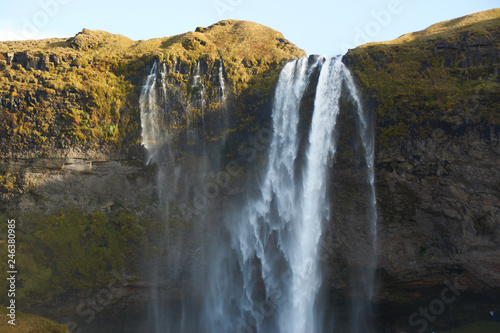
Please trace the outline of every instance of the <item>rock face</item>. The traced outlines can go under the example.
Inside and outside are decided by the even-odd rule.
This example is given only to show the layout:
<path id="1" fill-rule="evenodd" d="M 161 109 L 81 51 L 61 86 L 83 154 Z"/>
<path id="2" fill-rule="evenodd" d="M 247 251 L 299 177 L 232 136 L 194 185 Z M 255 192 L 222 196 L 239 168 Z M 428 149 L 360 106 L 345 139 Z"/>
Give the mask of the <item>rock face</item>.
<path id="1" fill-rule="evenodd" d="M 487 307 L 498 308 L 498 296 L 500 284 L 500 231 L 500 125 L 498 121 L 500 93 L 498 66 L 500 27 L 499 10 L 493 10 L 487 20 L 476 21 L 483 13 L 439 24 L 421 32 L 403 37 L 389 44 L 369 45 L 353 50 L 344 56 L 344 60 L 358 78 L 368 106 L 375 110 L 377 198 L 379 206 L 379 239 L 377 268 L 380 280 L 377 298 L 382 307 L 397 303 L 401 308 L 392 308 L 396 316 L 388 316 L 387 321 L 416 329 L 419 325 L 409 326 L 410 315 L 434 299 L 439 299 L 446 282 L 458 279 L 463 287 L 462 298 L 446 310 L 464 322 L 478 313 L 487 313 Z M 447 319 L 441 317 L 433 323 L 436 327 L 445 327 Z M 441 84 L 444 77 L 449 85 Z M 442 30 L 444 26 L 453 28 Z"/>
<path id="2" fill-rule="evenodd" d="M 151 275 L 165 275 L 171 268 L 156 264 L 165 262 L 163 257 L 171 255 L 163 239 L 166 233 L 188 234 L 180 260 L 182 277 L 177 281 L 162 281 L 158 297 L 177 300 L 187 294 L 186 273 L 200 260 L 199 233 L 189 232 L 194 216 L 200 215 L 195 207 L 186 207 L 179 196 L 172 216 L 164 217 L 164 204 L 159 196 L 159 179 L 163 171 L 155 165 L 146 165 L 146 155 L 141 143 L 140 97 L 145 79 L 155 63 L 162 72 L 172 115 L 170 130 L 178 147 L 175 158 L 186 172 L 185 183 L 192 183 L 188 178 L 198 179 L 200 147 L 222 156 L 236 153 L 240 140 L 269 120 L 269 113 L 275 81 L 283 64 L 306 54 L 285 39 L 279 32 L 250 22 L 222 21 L 201 31 L 155 40 L 134 42 L 124 37 L 100 31 L 85 30 L 69 40 L 48 40 L 40 42 L 0 43 L 0 159 L 0 205 L 3 218 L 17 218 L 19 229 L 18 241 L 27 250 L 19 255 L 20 279 L 25 285 L 17 300 L 26 306 L 22 310 L 47 316 L 69 324 L 70 328 L 96 332 L 122 329 L 112 326 L 136 314 L 144 315 L 145 308 L 151 304 Z M 95 304 L 103 305 L 95 290 L 113 292 L 103 309 L 96 312 Z M 99 316 L 90 326 L 84 309 Z M 6 259 L 6 243 L 2 241 L 1 257 Z M 233 174 L 232 184 L 243 181 L 241 171 L 236 179 Z M 207 219 L 213 224 L 217 223 L 215 215 Z M 224 117 L 224 125 L 222 129 L 218 120 Z M 71 261 L 65 254 L 74 253 Z M 194 140 L 191 132 L 200 134 Z M 198 92 L 203 85 L 203 95 Z"/>
<path id="3" fill-rule="evenodd" d="M 123 313 L 139 317 L 152 298 L 166 298 L 176 306 L 179 299 L 197 294 L 187 288 L 190 268 L 200 274 L 207 268 L 197 238 L 216 229 L 225 200 L 243 192 L 246 184 L 261 164 L 267 142 L 258 131 L 270 124 L 272 94 L 279 71 L 285 62 L 305 54 L 272 29 L 241 21 L 223 21 L 213 26 L 170 38 L 134 42 L 122 36 L 84 30 L 69 41 L 51 40 L 51 51 L 41 46 L 28 52 L 24 43 L 8 45 L 0 42 L 0 213 L 23 220 L 20 242 L 37 241 L 41 256 L 26 258 L 25 262 L 40 262 L 45 275 L 23 276 L 27 285 L 35 285 L 50 293 L 52 280 L 67 274 L 76 278 L 56 298 L 43 301 L 48 294 L 25 294 L 25 298 L 37 298 L 27 310 L 78 325 L 87 319 L 80 314 L 99 288 L 118 293 L 87 330 L 106 330 L 102 318 L 123 320 Z M 499 110 L 500 92 L 498 75 L 500 28 L 499 9 L 445 22 L 386 44 L 368 45 L 348 52 L 343 59 L 356 78 L 363 94 L 366 109 L 373 111 L 373 124 L 376 134 L 376 188 L 378 207 L 378 262 L 369 264 L 360 234 L 367 189 L 353 122 L 353 109 L 348 100 L 343 101 L 338 135 L 342 137 L 331 179 L 332 221 L 321 243 L 326 294 L 349 295 L 351 272 L 366 264 L 375 265 L 378 289 L 375 299 L 381 328 L 404 331 L 418 328 L 408 318 L 437 297 L 450 282 L 460 287 L 460 296 L 434 324 L 438 328 L 457 324 L 450 321 L 476 319 L 489 307 L 497 308 L 500 289 L 500 115 Z M 196 188 L 188 188 L 171 210 L 165 226 L 159 226 L 164 208 L 158 193 L 159 166 L 146 165 L 140 135 L 139 99 L 144 79 L 155 63 L 164 66 L 171 105 L 178 117 L 173 133 L 179 145 L 175 157 L 188 179 L 198 179 L 200 141 L 207 145 L 207 151 L 219 159 L 209 167 L 231 170 L 233 161 L 240 167 L 222 185 L 214 174 L 202 175 L 218 184 L 219 196 L 208 199 L 203 215 L 185 203 L 196 197 Z M 179 281 L 162 281 L 158 295 L 150 295 L 146 274 L 157 261 L 170 254 L 159 238 L 167 231 L 190 236 L 182 253 Z M 64 258 L 50 261 L 56 251 L 51 243 L 81 248 L 109 259 L 107 263 L 70 263 Z M 223 131 L 207 130 L 198 142 L 187 134 L 219 116 L 222 109 L 228 111 L 229 121 Z M 310 87 L 303 100 L 303 131 L 307 131 L 315 91 Z M 44 232 L 63 230 L 53 224 L 66 223 L 83 236 L 67 244 L 63 241 L 74 236 Z M 106 274 L 85 284 L 85 267 L 96 264 Z M 199 75 L 206 91 L 201 104 L 192 81 Z M 219 94 L 221 61 L 227 93 L 223 106 Z M 120 256 L 103 251 L 124 237 L 134 240 L 114 247 Z M 140 250 L 151 261 L 140 264 L 131 254 Z M 198 220 L 205 224 L 194 232 L 190 222 Z M 171 268 L 162 266 L 156 273 L 163 275 Z M 116 278 L 116 272 L 124 270 L 126 278 Z M 332 303 L 345 304 L 334 295 Z M 73 207 L 72 213 L 58 210 Z"/>

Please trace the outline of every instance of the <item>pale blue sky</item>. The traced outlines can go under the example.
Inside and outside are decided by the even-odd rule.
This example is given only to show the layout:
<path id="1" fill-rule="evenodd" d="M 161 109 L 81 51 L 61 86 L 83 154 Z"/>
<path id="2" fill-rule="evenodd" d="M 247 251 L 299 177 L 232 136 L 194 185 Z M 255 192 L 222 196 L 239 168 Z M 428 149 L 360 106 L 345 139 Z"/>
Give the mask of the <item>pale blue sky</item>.
<path id="1" fill-rule="evenodd" d="M 169 36 L 193 30 L 198 26 L 207 26 L 224 19 L 235 19 L 248 20 L 266 25 L 283 33 L 285 37 L 310 54 L 334 55 L 345 52 L 347 47 L 352 47 L 370 41 L 382 41 L 396 38 L 405 33 L 421 30 L 434 23 L 480 11 L 499 7 L 500 1 L 495 0 L 339 0 L 282 1 L 278 0 L 193 0 L 189 1 L 175 0 L 143 0 L 111 2 L 102 0 L 21 0 L 17 1 L 2 1 L 0 16 L 0 40 L 27 39 L 51 37 L 72 37 L 84 28 L 103 30 L 124 35 L 135 40 Z"/>

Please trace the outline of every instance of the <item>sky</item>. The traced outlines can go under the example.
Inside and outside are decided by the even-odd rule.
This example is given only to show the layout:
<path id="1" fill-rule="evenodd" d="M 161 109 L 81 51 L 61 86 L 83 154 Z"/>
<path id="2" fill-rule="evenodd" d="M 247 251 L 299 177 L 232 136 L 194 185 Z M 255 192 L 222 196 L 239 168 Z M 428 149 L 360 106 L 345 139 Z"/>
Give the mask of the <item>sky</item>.
<path id="1" fill-rule="evenodd" d="M 0 40 L 38 39 L 52 37 L 72 37 L 84 28 L 95 30 L 102 30 L 126 36 L 134 40 L 171 36 L 193 30 L 198 26 L 205 27 L 224 19 L 236 19 L 252 21 L 268 26 L 283 33 L 284 37 L 308 53 L 332 56 L 346 52 L 348 48 L 352 48 L 366 42 L 390 40 L 398 37 L 403 34 L 421 30 L 435 23 L 484 10 L 500 7 L 500 0 L 312 0 L 306 1 L 288 0 L 151 0 L 119 1 L 89 0 L 24 0 L 12 1 L 2 0 L 0 15 Z"/>

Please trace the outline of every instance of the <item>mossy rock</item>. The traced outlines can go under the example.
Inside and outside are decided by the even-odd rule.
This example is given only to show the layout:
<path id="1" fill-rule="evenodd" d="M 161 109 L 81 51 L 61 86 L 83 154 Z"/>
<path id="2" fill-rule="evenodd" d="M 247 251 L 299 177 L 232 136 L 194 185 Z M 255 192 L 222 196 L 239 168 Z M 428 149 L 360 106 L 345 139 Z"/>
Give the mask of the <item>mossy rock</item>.
<path id="1" fill-rule="evenodd" d="M 52 301 L 68 292 L 101 288 L 113 279 L 114 273 L 125 271 L 132 277 L 138 277 L 142 260 L 147 252 L 152 238 L 158 236 L 153 222 L 123 211 L 117 211 L 107 215 L 99 211 L 89 214 L 75 208 L 70 208 L 50 214 L 34 213 L 16 217 L 16 221 L 31 221 L 16 231 L 16 260 L 18 273 L 16 285 L 16 300 L 23 304 L 34 306 Z M 0 238 L 0 259 L 7 262 L 7 242 Z M 7 287 L 7 272 L 0 273 L 3 282 L 0 285 Z M 0 296 L 2 302 L 8 302 L 6 293 Z M 154 235 L 146 230 L 155 230 Z"/>
<path id="2" fill-rule="evenodd" d="M 350 68 L 364 92 L 365 103 L 376 111 L 377 139 L 379 145 L 394 137 L 413 136 L 419 138 L 429 137 L 433 128 L 438 127 L 453 135 L 460 135 L 466 126 L 492 126 L 500 131 L 500 111 L 497 106 L 500 99 L 500 81 L 498 75 L 498 52 L 500 52 L 500 9 L 494 9 L 434 25 L 425 30 L 405 35 L 393 41 L 367 44 L 349 51 L 344 57 L 344 61 Z"/>
<path id="3" fill-rule="evenodd" d="M 162 62 L 170 69 L 169 82 L 178 87 L 186 102 L 191 98 L 190 81 L 198 63 L 207 72 L 203 79 L 210 99 L 214 99 L 215 89 L 213 85 L 218 78 L 214 68 L 222 58 L 224 65 L 224 77 L 229 94 L 236 99 L 246 90 L 257 87 L 265 91 L 272 89 L 269 79 L 276 80 L 278 75 L 264 75 L 269 71 L 276 73 L 288 61 L 305 55 L 304 51 L 287 41 L 281 33 L 256 23 L 233 20 L 226 20 L 205 28 L 175 36 L 141 41 L 133 41 L 123 36 L 85 29 L 71 39 L 50 39 L 35 41 L 0 42 L 0 156 L 16 156 L 29 150 L 36 155 L 50 154 L 56 148 L 78 147 L 83 150 L 100 149 L 128 154 L 132 152 L 139 154 L 140 134 L 139 97 L 143 81 L 154 61 Z M 264 83 L 255 85 L 255 78 L 261 75 Z M 218 113 L 216 104 L 207 107 Z M 220 134 L 214 134 L 209 140 L 216 139 Z"/>

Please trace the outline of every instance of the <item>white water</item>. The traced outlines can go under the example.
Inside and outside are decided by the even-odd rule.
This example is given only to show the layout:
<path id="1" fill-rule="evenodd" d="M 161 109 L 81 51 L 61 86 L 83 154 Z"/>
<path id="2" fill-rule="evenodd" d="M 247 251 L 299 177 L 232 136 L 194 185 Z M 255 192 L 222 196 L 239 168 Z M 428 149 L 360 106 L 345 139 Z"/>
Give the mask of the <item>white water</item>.
<path id="1" fill-rule="evenodd" d="M 289 64 L 282 70 L 276 91 L 273 113 L 273 133 L 269 155 L 269 166 L 261 188 L 261 196 L 254 201 L 249 201 L 247 209 L 249 214 L 248 224 L 242 226 L 236 233 L 243 256 L 240 265 L 245 266 L 251 265 L 254 254 L 262 261 L 262 276 L 268 293 L 280 291 L 287 294 L 290 301 L 284 304 L 279 312 L 280 320 L 279 329 L 283 332 L 302 332 L 302 328 L 309 320 L 308 306 L 314 302 L 314 293 L 319 285 L 309 278 L 314 271 L 311 249 L 314 245 L 310 243 L 314 233 L 315 226 L 311 226 L 310 233 L 300 236 L 301 225 L 299 216 L 303 215 L 301 202 L 305 199 L 299 195 L 302 193 L 295 171 L 298 151 L 298 128 L 300 100 L 307 86 L 311 70 L 307 65 L 308 61 L 304 58 Z M 276 252 L 269 250 L 276 246 L 287 262 L 289 278 L 276 270 L 276 265 L 281 259 Z M 247 277 L 243 277 L 247 284 L 246 289 L 254 282 Z M 276 216 L 272 216 L 272 209 L 276 209 Z M 273 237 L 275 232 L 277 237 L 275 245 Z M 258 314 L 253 315 L 258 321 Z M 251 295 L 247 296 L 251 302 Z M 251 270 L 250 266 L 245 269 Z"/>
<path id="2" fill-rule="evenodd" d="M 173 153 L 175 149 L 172 145 L 172 134 L 169 128 L 168 117 L 170 110 L 167 103 L 166 66 L 164 61 L 160 65 L 155 61 L 141 91 L 140 99 L 142 138 L 142 143 L 147 150 L 146 164 L 157 164 L 157 191 L 160 204 L 166 217 L 164 223 L 167 230 L 170 205 L 176 198 L 179 181 L 181 177 L 181 168 L 175 161 Z M 177 250 L 182 247 L 183 239 L 176 235 L 167 234 L 155 245 L 160 249 L 169 248 L 165 256 L 161 257 L 159 262 L 153 264 L 151 271 L 147 272 L 150 276 L 151 292 L 151 314 L 154 327 L 154 332 L 159 333 L 165 330 L 165 323 L 171 319 L 172 315 L 168 313 L 159 297 L 160 287 L 165 277 L 160 272 L 168 271 L 169 277 L 176 278 L 179 274 L 179 264 L 182 260 L 182 252 Z"/>
<path id="3" fill-rule="evenodd" d="M 210 268 L 207 284 L 203 314 L 190 314 L 194 318 L 201 318 L 203 332 L 322 333 L 324 327 L 318 314 L 325 305 L 318 295 L 322 282 L 319 242 L 325 227 L 330 221 L 330 211 L 327 185 L 337 146 L 335 131 L 342 89 L 346 89 L 356 106 L 359 132 L 364 151 L 370 194 L 370 201 L 367 213 L 373 251 L 371 259 L 375 264 L 377 217 L 374 178 L 374 144 L 373 135 L 352 76 L 339 58 L 321 58 L 315 61 L 303 58 L 285 65 L 280 74 L 276 89 L 272 114 L 272 126 L 267 165 L 256 192 L 248 192 L 243 203 L 234 204 L 224 212 L 227 231 L 223 237 L 212 239 L 215 249 L 208 259 Z M 160 155 L 168 137 L 158 120 L 162 111 L 161 100 L 157 95 L 157 64 L 155 63 L 142 91 L 140 99 L 143 145 L 148 149 L 148 162 Z M 362 288 L 362 300 L 353 301 L 350 329 L 352 333 L 364 333 L 368 327 L 356 324 L 365 319 L 373 293 L 373 267 L 362 272 L 368 275 L 363 285 L 353 284 L 353 288 Z M 315 70 L 320 70 L 310 128 L 305 139 L 300 137 L 300 106 L 303 95 L 310 83 L 310 79 Z M 200 88 L 201 110 L 203 118 L 204 88 L 200 75 L 200 64 L 198 61 L 191 88 Z M 219 68 L 220 100 L 225 100 L 222 60 Z M 154 321 L 161 322 L 161 307 L 154 305 Z M 163 94 L 166 95 L 164 63 L 160 70 Z M 159 188 L 169 183 L 167 179 L 160 181 Z M 160 332 L 161 328 L 158 323 L 155 331 Z"/>
<path id="4" fill-rule="evenodd" d="M 330 211 L 327 185 L 337 146 L 335 130 L 343 86 L 355 102 L 359 121 L 360 135 L 364 149 L 371 194 L 369 208 L 369 226 L 372 233 L 371 243 L 376 244 L 376 210 L 373 162 L 374 154 L 373 140 L 357 89 L 349 72 L 338 57 L 309 63 L 306 58 L 287 64 L 281 72 L 276 89 L 272 116 L 273 124 L 271 141 L 268 156 L 268 165 L 256 194 L 248 194 L 243 205 L 230 212 L 227 224 L 232 241 L 231 248 L 223 248 L 214 262 L 213 276 L 206 306 L 206 321 L 210 323 L 210 332 L 248 332 L 319 333 L 324 330 L 318 310 L 325 306 L 318 297 L 322 281 L 319 243 L 324 229 L 330 218 Z M 317 86 L 311 125 L 306 142 L 305 159 L 300 156 L 299 111 L 302 97 L 309 84 L 311 74 L 320 65 L 321 69 Z M 364 320 L 373 291 L 373 283 L 370 277 L 362 303 L 353 302 L 353 313 L 350 320 Z M 351 328 L 353 333 L 361 333 L 363 329 L 352 323 Z M 232 265 L 236 265 L 242 274 L 235 274 Z M 227 313 L 232 313 L 238 318 L 231 318 Z M 235 255 L 237 259 L 232 259 L 231 252 Z"/>
<path id="5" fill-rule="evenodd" d="M 323 66 L 319 78 L 314 106 L 314 110 L 309 138 L 309 144 L 303 182 L 301 190 L 302 195 L 300 199 L 301 215 L 297 216 L 294 222 L 295 244 L 289 249 L 290 255 L 288 256 L 292 274 L 292 312 L 286 320 L 289 325 L 280 331 L 289 332 L 305 333 L 311 331 L 318 332 L 320 328 L 316 327 L 313 310 L 317 293 L 321 284 L 321 274 L 318 261 L 318 246 L 323 227 L 323 223 L 329 219 L 328 199 L 326 195 L 327 172 L 330 159 L 334 156 L 336 149 L 336 143 L 333 138 L 333 134 L 339 109 L 338 101 L 341 94 L 342 78 L 340 74 L 341 68 L 341 60 L 328 59 Z"/>
<path id="6" fill-rule="evenodd" d="M 206 104 L 205 97 L 205 86 L 203 83 L 201 77 L 200 62 L 198 59 L 197 63 L 195 75 L 194 74 L 192 88 L 197 92 L 194 96 L 195 106 L 199 108 L 201 112 L 202 122 L 203 138 L 205 138 L 205 102 Z"/>
<path id="7" fill-rule="evenodd" d="M 373 131 L 369 128 L 365 112 L 363 109 L 359 92 L 349 71 L 343 64 L 342 70 L 344 79 L 350 93 L 357 107 L 357 112 L 359 119 L 360 131 L 360 135 L 365 154 L 365 160 L 367 167 L 367 176 L 370 189 L 370 202 L 368 214 L 372 245 L 373 247 L 373 260 L 377 260 L 375 255 L 377 248 L 377 206 L 375 190 L 375 179 L 374 158 L 375 150 L 374 143 L 375 143 Z M 373 296 L 373 289 L 370 292 L 370 297 Z"/>
<path id="8" fill-rule="evenodd" d="M 161 163 L 162 148 L 167 136 L 163 133 L 159 119 L 164 111 L 162 107 L 162 98 L 158 96 L 157 89 L 158 70 L 156 61 L 155 61 L 143 87 L 142 88 L 139 102 L 141 113 L 141 126 L 142 144 L 147 150 L 146 164 L 155 163 L 160 164 L 160 169 L 158 176 L 159 190 L 161 194 L 164 182 L 161 178 L 163 174 L 161 168 L 165 166 Z M 155 332 L 159 332 L 160 328 L 160 320 L 161 316 L 159 302 L 156 296 L 156 289 L 160 278 L 157 274 L 153 274 L 151 283 L 152 287 L 152 305 L 155 328 Z M 162 90 L 165 91 L 165 79 L 163 70 L 161 76 Z M 168 214 L 168 207 L 165 212 Z"/>
<path id="9" fill-rule="evenodd" d="M 350 333 L 363 333 L 372 331 L 370 325 L 371 321 L 366 318 L 368 312 L 370 312 L 370 301 L 374 294 L 374 272 L 376 263 L 377 241 L 377 211 L 375 190 L 374 157 L 374 134 L 369 127 L 365 112 L 364 112 L 359 92 L 349 71 L 343 64 L 342 66 L 342 75 L 350 95 L 355 103 L 359 121 L 358 125 L 362 144 L 364 149 L 368 183 L 370 189 L 368 210 L 366 215 L 368 219 L 369 226 L 370 242 L 371 252 L 367 254 L 370 264 L 356 272 L 351 282 L 351 295 L 358 294 L 352 300 L 352 306 L 350 322 Z"/>
<path id="10" fill-rule="evenodd" d="M 159 108 L 157 104 L 156 92 L 155 88 L 157 75 L 157 65 L 155 61 L 142 89 L 139 102 L 140 104 L 141 113 L 142 143 L 147 150 L 148 154 L 146 163 L 148 164 L 155 155 L 160 144 L 159 140 L 163 140 L 163 135 L 161 135 L 161 131 L 159 126 L 158 117 Z"/>
<path id="11" fill-rule="evenodd" d="M 218 80 L 219 78 L 219 102 L 222 103 L 225 101 L 225 83 L 223 73 L 223 64 L 222 57 L 219 61 Z"/>
<path id="12" fill-rule="evenodd" d="M 370 188 L 370 208 L 369 217 L 370 229 L 374 250 L 376 250 L 377 228 L 377 217 L 375 187 L 374 155 L 375 151 L 374 143 L 375 143 L 373 131 L 370 131 L 366 117 L 365 111 L 363 109 L 359 92 L 355 84 L 351 74 L 347 68 L 342 63 L 342 73 L 349 92 L 356 103 L 356 107 L 360 125 L 360 134 L 365 153 L 365 159 L 367 167 L 368 177 L 368 181 Z"/>
<path id="13" fill-rule="evenodd" d="M 166 65 L 165 61 L 163 61 L 160 68 L 161 81 L 162 85 L 163 99 L 166 99 L 167 94 L 166 83 L 166 78 L 167 72 Z"/>
<path id="14" fill-rule="evenodd" d="M 195 99 L 200 103 L 200 107 L 202 115 L 203 116 L 204 115 L 205 99 L 205 87 L 203 83 L 201 78 L 200 61 L 197 62 L 196 70 L 195 74 L 193 78 L 193 83 L 192 88 L 196 89 L 200 89 L 196 97 L 195 95 Z"/>

